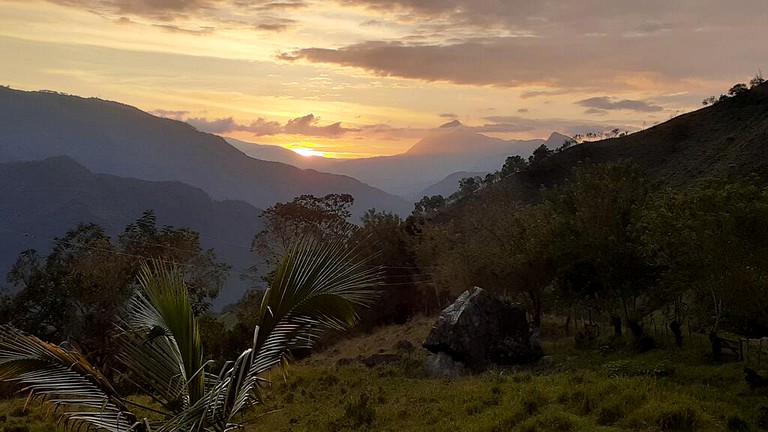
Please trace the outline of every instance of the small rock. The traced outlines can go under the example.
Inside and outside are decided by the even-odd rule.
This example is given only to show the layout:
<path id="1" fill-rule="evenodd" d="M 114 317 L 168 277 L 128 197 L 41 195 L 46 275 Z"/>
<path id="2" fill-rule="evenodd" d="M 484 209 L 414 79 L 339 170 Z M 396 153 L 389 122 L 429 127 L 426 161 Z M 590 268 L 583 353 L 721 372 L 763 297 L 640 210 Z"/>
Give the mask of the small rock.
<path id="1" fill-rule="evenodd" d="M 553 357 L 548 355 L 540 358 L 537 365 L 547 367 L 552 365 L 554 361 Z"/>

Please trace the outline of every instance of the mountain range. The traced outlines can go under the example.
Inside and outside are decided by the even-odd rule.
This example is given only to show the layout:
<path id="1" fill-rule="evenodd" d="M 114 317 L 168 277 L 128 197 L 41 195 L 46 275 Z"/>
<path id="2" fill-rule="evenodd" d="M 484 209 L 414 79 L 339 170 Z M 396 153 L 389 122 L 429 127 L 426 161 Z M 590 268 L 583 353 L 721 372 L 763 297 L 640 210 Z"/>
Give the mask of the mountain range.
<path id="1" fill-rule="evenodd" d="M 543 144 L 553 149 L 561 146 L 568 136 L 553 132 L 548 139 L 518 140 L 507 141 L 479 133 L 457 121 L 453 121 L 433 130 L 404 153 L 396 155 L 356 159 L 340 159 L 298 156 L 295 152 L 274 146 L 255 144 L 228 138 L 228 142 L 253 158 L 283 162 L 302 167 L 351 176 L 374 186 L 412 201 L 423 196 L 424 190 L 441 181 L 447 176 L 460 171 L 470 171 L 483 174 L 500 169 L 507 156 L 518 155 L 526 157 Z M 453 190 L 459 189 L 457 182 Z"/>
<path id="2" fill-rule="evenodd" d="M 534 201 L 538 199 L 541 188 L 560 184 L 568 178 L 575 166 L 625 160 L 635 163 L 644 170 L 650 181 L 664 188 L 685 188 L 710 179 L 737 179 L 756 174 L 763 179 L 768 179 L 768 83 L 764 83 L 736 96 L 727 98 L 710 106 L 678 116 L 658 125 L 626 136 L 579 144 L 546 158 L 533 170 L 525 170 L 505 178 L 493 187 L 483 191 L 460 205 L 473 205 L 474 200 L 482 200 L 499 188 L 510 192 L 522 201 Z M 457 208 L 447 212 L 461 210 Z"/>
<path id="3" fill-rule="evenodd" d="M 214 248 L 218 259 L 233 266 L 231 277 L 215 304 L 219 306 L 234 302 L 239 299 L 245 286 L 238 276 L 257 262 L 257 257 L 249 251 L 251 237 L 262 229 L 261 210 L 243 201 L 213 201 L 203 190 L 178 182 L 155 182 L 94 173 L 69 157 L 59 156 L 39 161 L 0 163 L 0 237 L 0 274 L 5 275 L 21 251 L 33 248 L 44 254 L 49 251 L 54 238 L 61 237 L 80 223 L 96 223 L 105 229 L 109 235 L 117 235 L 130 223 L 139 218 L 145 210 L 154 210 L 159 226 L 168 225 L 191 228 L 200 233 L 202 248 Z"/>
<path id="4" fill-rule="evenodd" d="M 0 87 L 0 162 L 39 160 L 60 155 L 69 156 L 93 172 L 152 181 L 179 181 L 201 189 L 217 200 L 230 199 L 242 200 L 262 209 L 278 202 L 284 202 L 303 194 L 323 195 L 331 193 L 348 193 L 355 197 L 353 215 L 358 216 L 371 207 L 406 215 L 413 206 L 401 198 L 384 192 L 348 176 L 322 173 L 314 170 L 304 170 L 282 163 L 259 160 L 247 156 L 230 145 L 219 136 L 204 133 L 183 122 L 155 117 L 134 107 L 115 102 L 49 92 L 27 92 Z"/>

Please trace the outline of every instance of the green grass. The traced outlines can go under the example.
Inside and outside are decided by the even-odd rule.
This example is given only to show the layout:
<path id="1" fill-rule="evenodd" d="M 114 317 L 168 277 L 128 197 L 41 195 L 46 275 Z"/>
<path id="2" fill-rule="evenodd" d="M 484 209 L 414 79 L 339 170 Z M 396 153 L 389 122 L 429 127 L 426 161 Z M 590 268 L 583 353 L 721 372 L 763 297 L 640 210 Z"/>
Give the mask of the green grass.
<path id="1" fill-rule="evenodd" d="M 742 363 L 714 365 L 706 358 L 706 346 L 693 344 L 685 349 L 660 349 L 637 355 L 627 351 L 602 355 L 596 350 L 578 352 L 566 338 L 544 342 L 545 351 L 555 358 L 550 367 L 522 367 L 492 370 L 482 374 L 449 380 L 424 378 L 421 366 L 424 353 L 403 354 L 401 363 L 369 369 L 360 365 L 336 366 L 337 359 L 382 352 L 393 352 L 397 340 L 408 339 L 417 346 L 428 330 L 430 320 L 386 329 L 337 344 L 325 352 L 290 367 L 286 378 L 279 372 L 272 374 L 273 384 L 263 390 L 265 404 L 243 418 L 258 417 L 246 428 L 247 432 L 354 431 L 465 431 L 469 432 L 602 431 L 768 431 L 768 398 L 765 393 L 753 392 L 743 383 Z M 0 431 L 11 431 L 10 425 L 28 425 L 30 431 L 52 430 L 53 420 L 43 415 L 37 405 L 23 416 L 18 411 L 24 400 L 0 401 Z"/>

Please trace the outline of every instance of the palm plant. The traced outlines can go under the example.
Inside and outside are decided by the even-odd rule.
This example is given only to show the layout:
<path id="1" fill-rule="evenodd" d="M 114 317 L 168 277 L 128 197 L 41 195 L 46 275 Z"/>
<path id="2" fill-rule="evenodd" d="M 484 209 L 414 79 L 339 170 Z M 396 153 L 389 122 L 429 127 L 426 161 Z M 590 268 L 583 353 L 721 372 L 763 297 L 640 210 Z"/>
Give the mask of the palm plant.
<path id="1" fill-rule="evenodd" d="M 259 391 L 263 373 L 283 361 L 291 349 L 310 346 L 324 329 L 346 329 L 358 322 L 356 307 L 370 304 L 380 280 L 380 270 L 368 267 L 353 250 L 340 243 L 321 243 L 304 240 L 291 247 L 279 263 L 271 287 L 266 292 L 259 313 L 259 325 L 255 328 L 252 347 L 243 352 L 238 358 L 225 364 L 217 375 L 206 371 L 198 324 L 191 307 L 188 293 L 179 270 L 157 262 L 143 266 L 139 278 L 139 288 L 127 304 L 116 333 L 121 349 L 118 358 L 129 372 L 128 376 L 157 402 L 151 407 L 142 406 L 120 395 L 105 377 L 78 352 L 48 343 L 9 326 L 0 326 L 0 380 L 14 380 L 33 398 L 40 398 L 55 408 L 63 407 L 59 415 L 68 428 L 84 427 L 117 432 L 184 431 L 228 431 L 243 427 L 243 412 L 260 401 Z M 137 409 L 155 411 L 155 419 L 149 420 L 137 414 Z"/>

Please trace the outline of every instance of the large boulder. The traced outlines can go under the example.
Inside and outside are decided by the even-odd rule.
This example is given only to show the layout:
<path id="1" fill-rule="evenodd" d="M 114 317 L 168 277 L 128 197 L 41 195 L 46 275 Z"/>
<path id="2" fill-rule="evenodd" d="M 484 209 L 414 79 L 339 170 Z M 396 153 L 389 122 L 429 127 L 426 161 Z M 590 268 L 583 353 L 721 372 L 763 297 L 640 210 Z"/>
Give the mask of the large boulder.
<path id="1" fill-rule="evenodd" d="M 443 310 L 422 346 L 434 354 L 445 353 L 455 361 L 462 363 L 472 370 L 482 370 L 492 364 L 503 365 L 521 364 L 536 361 L 543 355 L 541 348 L 530 340 L 530 333 L 525 310 L 522 306 L 507 304 L 495 298 L 479 287 L 475 287 L 461 294 L 455 302 Z"/>

